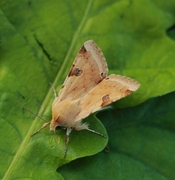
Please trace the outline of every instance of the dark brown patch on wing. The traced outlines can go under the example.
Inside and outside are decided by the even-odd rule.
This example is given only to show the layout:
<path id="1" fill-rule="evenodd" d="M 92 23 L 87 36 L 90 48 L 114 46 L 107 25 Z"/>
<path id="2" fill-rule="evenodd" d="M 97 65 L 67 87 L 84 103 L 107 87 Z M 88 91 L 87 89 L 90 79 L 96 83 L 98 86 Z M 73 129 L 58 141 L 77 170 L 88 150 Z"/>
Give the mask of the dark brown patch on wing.
<path id="1" fill-rule="evenodd" d="M 76 65 L 73 64 L 71 69 L 68 75 L 68 77 L 72 76 L 73 75 L 74 67 Z"/>
<path id="2" fill-rule="evenodd" d="M 80 76 L 83 72 L 83 71 L 77 68 L 74 70 L 74 75 L 76 76 Z"/>
<path id="3" fill-rule="evenodd" d="M 128 89 L 128 90 L 125 91 L 125 94 L 126 96 L 132 93 L 134 91 L 132 91 Z"/>
<path id="4" fill-rule="evenodd" d="M 101 107 L 105 106 L 111 103 L 112 102 L 108 94 L 104 95 L 102 98 L 102 102 Z"/>
<path id="5" fill-rule="evenodd" d="M 105 78 L 106 77 L 106 73 L 104 72 L 102 72 L 101 75 L 102 78 Z"/>
<path id="6" fill-rule="evenodd" d="M 83 45 L 79 52 L 79 54 L 85 54 L 87 51 L 84 46 L 85 45 Z"/>
<path id="7" fill-rule="evenodd" d="M 73 65 L 69 73 L 68 77 L 73 76 L 79 76 L 84 72 L 82 70 L 78 68 L 74 68 L 74 65 Z"/>

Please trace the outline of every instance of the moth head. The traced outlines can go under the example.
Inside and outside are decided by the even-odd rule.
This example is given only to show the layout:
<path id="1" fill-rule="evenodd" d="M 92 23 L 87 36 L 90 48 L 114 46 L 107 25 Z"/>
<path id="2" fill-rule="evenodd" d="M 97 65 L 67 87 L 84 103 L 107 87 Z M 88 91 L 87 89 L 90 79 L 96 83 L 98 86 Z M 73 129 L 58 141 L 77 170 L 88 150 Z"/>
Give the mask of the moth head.
<path id="1" fill-rule="evenodd" d="M 62 127 L 59 123 L 59 117 L 56 118 L 58 119 L 52 119 L 50 123 L 50 131 L 54 131 L 58 129 L 61 129 Z"/>

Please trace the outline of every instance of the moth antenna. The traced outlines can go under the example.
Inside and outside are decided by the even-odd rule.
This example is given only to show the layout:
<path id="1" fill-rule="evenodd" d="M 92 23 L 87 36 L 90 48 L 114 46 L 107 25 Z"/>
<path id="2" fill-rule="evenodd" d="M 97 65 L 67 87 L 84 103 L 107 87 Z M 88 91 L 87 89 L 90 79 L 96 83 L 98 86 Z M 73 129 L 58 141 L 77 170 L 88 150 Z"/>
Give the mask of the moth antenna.
<path id="1" fill-rule="evenodd" d="M 100 133 L 91 129 L 87 128 L 86 130 L 87 130 L 102 137 L 104 138 L 108 138 L 107 137 Z"/>
<path id="2" fill-rule="evenodd" d="M 26 110 L 37 117 L 45 122 L 47 121 L 38 115 L 34 113 L 30 110 L 17 101 L 14 101 L 17 103 Z"/>
<path id="3" fill-rule="evenodd" d="M 58 95 L 56 91 L 56 90 L 51 82 L 48 84 L 50 84 L 52 89 L 54 93 L 55 98 L 59 96 Z"/>
<path id="4" fill-rule="evenodd" d="M 38 133 L 43 129 L 47 127 L 50 123 L 51 122 L 47 122 L 43 124 L 41 128 L 34 132 L 31 136 L 32 136 Z"/>

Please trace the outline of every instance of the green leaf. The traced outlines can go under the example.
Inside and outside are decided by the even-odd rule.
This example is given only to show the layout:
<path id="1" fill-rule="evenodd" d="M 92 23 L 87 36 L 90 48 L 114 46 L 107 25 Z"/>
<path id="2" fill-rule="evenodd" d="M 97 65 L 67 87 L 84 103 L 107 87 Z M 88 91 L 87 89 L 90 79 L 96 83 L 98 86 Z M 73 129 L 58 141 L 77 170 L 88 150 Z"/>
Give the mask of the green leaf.
<path id="1" fill-rule="evenodd" d="M 121 1 L 112 0 L 108 1 L 91 0 L 84 2 L 77 0 L 72 1 L 68 0 L 66 1 L 22 0 L 14 1 L 0 0 L 0 91 L 1 95 L 0 104 L 0 129 L 1 135 L 0 142 L 1 146 L 0 151 L 0 179 L 64 179 L 61 175 L 54 170 L 60 166 L 78 158 L 86 156 L 90 156 L 99 152 L 106 146 L 108 140 L 84 131 L 71 133 L 67 157 L 63 159 L 65 131 L 58 131 L 55 135 L 51 133 L 46 129 L 31 138 L 31 134 L 42 126 L 43 122 L 25 110 L 16 102 L 18 102 L 43 118 L 49 121 L 51 118 L 51 107 L 54 97 L 53 92 L 49 84 L 51 82 L 58 91 L 65 78 L 76 54 L 84 42 L 89 39 L 93 39 L 99 46 L 102 50 L 107 60 L 109 68 L 109 73 L 115 73 L 131 77 L 140 82 L 141 86 L 137 92 L 115 103 L 115 107 L 128 107 L 137 105 L 153 97 L 159 96 L 171 92 L 175 90 L 174 82 L 175 72 L 175 56 L 174 29 L 172 28 L 175 20 L 174 11 L 175 2 L 171 0 L 168 2 L 149 1 L 145 0 Z M 117 136 L 112 134 L 117 122 L 121 121 L 119 116 L 114 116 L 118 111 L 117 108 L 112 111 L 104 111 L 104 122 L 111 122 L 110 126 L 106 125 L 110 138 L 110 142 L 114 139 L 112 147 L 116 147 L 118 147 L 119 140 L 121 145 L 120 152 L 126 151 L 125 148 L 129 151 L 128 147 L 132 147 L 131 152 L 126 152 L 131 157 L 139 153 L 137 147 L 141 147 L 139 159 L 144 159 L 146 153 L 143 148 L 143 143 L 150 144 L 152 139 L 143 134 L 143 140 L 138 139 L 134 144 L 130 144 L 138 134 L 137 130 L 142 132 L 143 128 L 139 127 L 135 123 L 132 127 L 122 131 L 116 130 Z M 120 175 L 119 178 L 131 176 L 129 179 L 136 179 L 134 172 L 138 169 L 145 174 L 145 179 L 151 176 L 152 172 L 148 169 L 132 160 L 119 154 L 117 148 L 114 148 L 108 156 L 113 167 L 118 167 L 117 171 L 109 166 L 110 174 Z M 169 144 L 169 138 L 173 139 L 174 135 L 168 131 L 163 140 L 168 150 L 163 160 L 155 153 L 151 154 L 147 160 L 153 158 L 156 163 L 150 166 L 159 170 L 160 175 L 157 179 L 163 179 L 163 175 L 168 178 L 173 179 L 172 172 L 172 160 L 169 154 L 173 155 L 173 150 L 172 142 Z M 101 153 L 96 156 L 83 158 L 80 162 L 89 163 L 94 179 L 109 177 L 104 175 L 106 168 L 103 161 L 106 153 Z M 92 115 L 84 121 L 89 122 L 91 128 L 107 136 L 105 129 L 98 119 Z M 156 131 L 155 140 L 161 141 L 161 133 L 154 130 L 153 124 L 149 124 L 153 128 L 144 129 L 145 133 L 154 134 Z M 138 112 L 140 120 L 151 106 L 149 102 L 146 108 L 140 105 Z M 169 170 L 163 170 L 163 163 L 169 163 Z M 130 117 L 135 120 L 136 114 L 131 112 Z M 161 117 L 155 117 L 155 122 L 159 122 Z M 153 147 L 159 149 L 163 147 L 155 144 Z M 98 174 L 97 167 L 104 171 Z M 167 107 L 162 105 L 162 113 Z M 67 169 L 66 174 L 71 173 L 71 169 Z M 121 163 L 128 166 L 122 169 Z M 86 167 L 81 174 L 84 174 L 88 168 Z M 126 169 L 129 175 L 123 174 Z M 148 153 L 152 150 L 148 145 Z M 76 169 L 76 179 L 79 173 Z M 93 164 L 93 157 L 97 164 Z M 172 124 L 172 115 L 169 124 Z M 130 122 L 127 118 L 128 122 L 122 121 L 127 124 Z M 172 102 L 173 97 L 168 100 Z M 120 140 L 121 132 L 123 138 Z M 119 158 L 123 162 L 118 162 Z M 128 109 L 129 112 L 134 109 Z M 60 170 L 65 177 L 64 172 Z"/>

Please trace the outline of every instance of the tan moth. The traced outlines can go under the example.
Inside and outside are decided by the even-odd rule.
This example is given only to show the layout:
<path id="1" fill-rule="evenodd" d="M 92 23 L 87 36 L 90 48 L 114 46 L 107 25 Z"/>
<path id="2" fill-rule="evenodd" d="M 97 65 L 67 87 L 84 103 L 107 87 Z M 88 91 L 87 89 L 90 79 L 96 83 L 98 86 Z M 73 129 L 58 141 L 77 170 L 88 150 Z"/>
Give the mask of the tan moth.
<path id="1" fill-rule="evenodd" d="M 91 114 L 107 105 L 120 99 L 130 94 L 138 89 L 140 85 L 138 82 L 130 78 L 124 76 L 113 74 L 107 76 L 108 70 L 107 64 L 105 59 L 101 51 L 98 47 L 93 41 L 94 40 L 89 40 L 84 43 L 77 55 L 75 59 L 68 75 L 58 95 L 55 92 L 55 99 L 52 105 L 52 119 L 50 122 L 44 123 L 42 127 L 38 131 L 33 134 L 35 134 L 50 124 L 50 130 L 54 131 L 58 128 L 62 128 L 66 130 L 66 142 L 65 157 L 67 150 L 67 146 L 69 139 L 69 135 L 72 130 L 87 130 L 91 132 L 95 133 L 104 137 L 103 135 L 89 128 L 88 124 L 81 121 Z"/>

